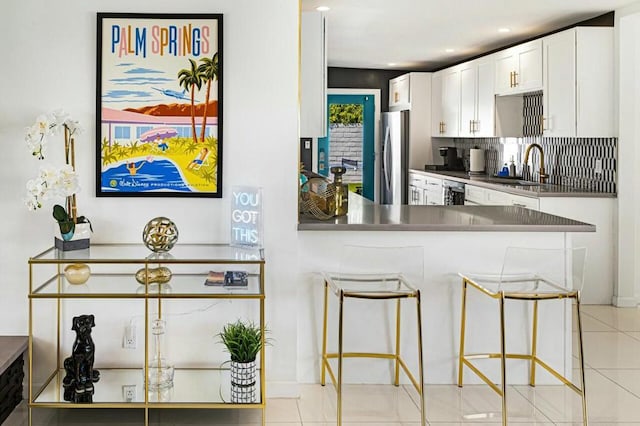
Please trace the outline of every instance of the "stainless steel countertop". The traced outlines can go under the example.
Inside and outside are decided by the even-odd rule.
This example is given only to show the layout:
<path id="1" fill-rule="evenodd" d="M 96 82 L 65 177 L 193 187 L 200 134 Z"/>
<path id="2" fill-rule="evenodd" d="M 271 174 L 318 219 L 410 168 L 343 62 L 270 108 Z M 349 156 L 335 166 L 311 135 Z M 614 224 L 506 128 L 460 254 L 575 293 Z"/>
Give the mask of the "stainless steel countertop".
<path id="1" fill-rule="evenodd" d="M 399 205 L 378 205 L 354 193 L 349 193 L 349 215 L 326 220 L 319 220 L 301 215 L 298 227 L 299 231 L 448 231 L 519 232 L 595 232 L 596 226 L 570 219 L 516 206 L 421 206 Z"/>
<path id="2" fill-rule="evenodd" d="M 600 198 L 615 198 L 617 194 L 593 191 L 565 186 L 548 184 L 527 186 L 512 184 L 505 182 L 495 182 L 499 179 L 508 180 L 505 178 L 497 178 L 484 175 L 482 176 L 469 176 L 468 173 L 460 171 L 424 171 L 416 169 L 411 169 L 410 171 L 433 177 L 456 181 L 518 195 L 522 195 L 530 197 L 555 197 Z"/>

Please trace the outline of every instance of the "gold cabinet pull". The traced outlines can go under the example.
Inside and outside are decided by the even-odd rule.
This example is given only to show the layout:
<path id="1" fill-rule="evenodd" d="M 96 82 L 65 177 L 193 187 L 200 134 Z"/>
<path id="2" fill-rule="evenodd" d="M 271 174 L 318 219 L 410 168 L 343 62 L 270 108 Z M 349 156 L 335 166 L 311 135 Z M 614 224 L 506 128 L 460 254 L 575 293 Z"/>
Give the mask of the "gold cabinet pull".
<path id="1" fill-rule="evenodd" d="M 514 87 L 513 80 L 513 76 L 514 72 L 512 72 L 514 71 L 510 72 L 510 81 L 509 85 L 510 83 L 510 88 L 513 88 Z"/>
<path id="2" fill-rule="evenodd" d="M 473 120 L 469 120 L 469 133 L 473 133 Z"/>
<path id="3" fill-rule="evenodd" d="M 547 131 L 547 128 L 545 126 L 545 122 L 546 118 L 543 116 L 540 117 L 540 122 L 541 134 L 543 134 L 546 129 Z"/>
<path id="4" fill-rule="evenodd" d="M 519 83 L 517 78 L 518 74 L 515 70 L 513 73 L 513 87 L 517 87 Z"/>

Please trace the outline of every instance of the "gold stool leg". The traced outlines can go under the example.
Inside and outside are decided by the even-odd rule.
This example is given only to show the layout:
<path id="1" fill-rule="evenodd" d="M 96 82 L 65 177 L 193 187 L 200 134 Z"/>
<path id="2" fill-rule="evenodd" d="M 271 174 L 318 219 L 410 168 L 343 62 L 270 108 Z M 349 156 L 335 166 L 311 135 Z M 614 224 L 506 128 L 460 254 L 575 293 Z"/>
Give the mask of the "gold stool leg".
<path id="1" fill-rule="evenodd" d="M 463 361 L 464 357 L 465 335 L 466 313 L 466 304 L 467 286 L 467 282 L 464 278 L 463 281 L 462 293 L 461 314 L 460 346 L 459 357 L 458 380 L 458 386 L 461 387 L 463 386 Z"/>
<path id="2" fill-rule="evenodd" d="M 577 324 L 578 328 L 579 353 L 580 371 L 580 376 L 582 395 L 583 423 L 584 426 L 588 426 L 587 404 L 585 383 L 584 362 L 583 342 L 582 331 L 581 317 L 580 310 L 580 296 L 579 291 L 576 296 L 576 308 L 578 320 Z"/>
<path id="3" fill-rule="evenodd" d="M 425 399 L 424 396 L 424 380 L 423 357 L 422 329 L 421 312 L 421 302 L 420 291 L 417 289 L 416 296 L 417 318 L 418 341 L 419 380 L 420 396 L 420 400 L 421 426 L 425 426 L 426 424 Z"/>
<path id="4" fill-rule="evenodd" d="M 324 301 L 323 324 L 323 338 L 322 347 L 321 370 L 321 385 L 324 386 L 326 382 L 326 370 L 327 354 L 326 350 L 327 344 L 327 322 L 328 300 L 328 284 L 325 279 L 324 288 Z"/>
<path id="5" fill-rule="evenodd" d="M 502 422 L 503 426 L 507 426 L 507 409 L 506 390 L 507 386 L 506 381 L 506 362 L 505 327 L 505 311 L 504 307 L 505 301 L 503 292 L 500 292 L 500 335 L 501 357 L 501 376 L 502 384 L 501 382 L 502 398 Z"/>
<path id="6" fill-rule="evenodd" d="M 337 426 L 342 426 L 342 388 L 343 366 L 343 332 L 344 294 L 341 289 L 339 296 L 339 320 L 338 343 L 338 377 L 337 400 Z"/>
<path id="7" fill-rule="evenodd" d="M 399 365 L 400 351 L 400 338 L 401 304 L 401 299 L 396 299 L 396 331 L 395 354 L 395 372 L 394 385 L 399 387 L 399 371 L 400 363 Z"/>
<path id="8" fill-rule="evenodd" d="M 538 300 L 534 300 L 533 304 L 532 337 L 532 346 L 530 366 L 530 386 L 535 386 L 536 363 L 535 359 L 537 355 L 537 334 L 538 312 Z"/>

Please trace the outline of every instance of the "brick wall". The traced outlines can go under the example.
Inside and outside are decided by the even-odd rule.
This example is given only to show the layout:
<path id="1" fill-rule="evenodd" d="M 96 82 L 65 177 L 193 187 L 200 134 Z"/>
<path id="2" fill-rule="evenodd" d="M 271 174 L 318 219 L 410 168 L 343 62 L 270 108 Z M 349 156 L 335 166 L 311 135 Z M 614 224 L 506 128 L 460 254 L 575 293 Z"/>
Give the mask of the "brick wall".
<path id="1" fill-rule="evenodd" d="M 347 171 L 343 177 L 345 183 L 362 183 L 362 154 L 363 132 L 362 124 L 332 124 L 330 127 L 329 150 L 329 167 L 343 165 L 343 159 L 350 160 L 357 165 L 355 169 L 352 167 L 347 166 Z"/>

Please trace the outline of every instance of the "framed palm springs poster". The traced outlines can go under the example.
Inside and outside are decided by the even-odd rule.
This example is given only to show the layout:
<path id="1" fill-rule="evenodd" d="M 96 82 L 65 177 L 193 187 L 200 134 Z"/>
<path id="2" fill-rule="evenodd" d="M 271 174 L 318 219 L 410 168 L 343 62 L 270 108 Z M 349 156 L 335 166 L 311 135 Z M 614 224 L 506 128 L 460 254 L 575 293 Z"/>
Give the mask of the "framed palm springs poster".
<path id="1" fill-rule="evenodd" d="M 223 66 L 222 35 L 223 22 L 221 14 L 140 14 L 98 13 L 97 17 L 96 176 L 96 196 L 149 196 L 222 197 L 222 88 Z"/>

